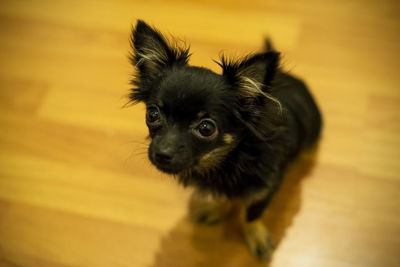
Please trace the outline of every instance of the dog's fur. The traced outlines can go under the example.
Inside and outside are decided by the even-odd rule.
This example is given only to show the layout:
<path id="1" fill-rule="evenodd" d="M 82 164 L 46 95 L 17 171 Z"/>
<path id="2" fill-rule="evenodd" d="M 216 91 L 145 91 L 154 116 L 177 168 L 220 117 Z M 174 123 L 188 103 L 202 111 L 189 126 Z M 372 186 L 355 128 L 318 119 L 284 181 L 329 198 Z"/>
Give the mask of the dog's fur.
<path id="1" fill-rule="evenodd" d="M 132 31 L 132 48 L 131 61 L 138 71 L 132 82 L 134 86 L 130 94 L 130 99 L 134 102 L 145 102 L 147 109 L 146 121 L 149 129 L 151 142 L 148 152 L 150 160 L 157 168 L 166 173 L 173 174 L 182 185 L 196 187 L 195 198 L 200 205 L 192 205 L 191 212 L 198 221 L 213 222 L 221 218 L 214 212 L 231 200 L 241 200 L 245 208 L 243 219 L 243 230 L 251 251 L 260 258 L 267 258 L 271 251 L 271 242 L 267 232 L 260 223 L 259 219 L 281 181 L 286 165 L 303 148 L 314 143 L 319 137 L 321 126 L 321 115 L 311 95 L 302 81 L 286 73 L 279 68 L 279 53 L 275 52 L 268 41 L 264 52 L 250 55 L 240 60 L 234 60 L 223 57 L 218 63 L 222 69 L 222 75 L 205 68 L 189 66 L 189 49 L 167 40 L 162 34 L 139 19 Z"/>

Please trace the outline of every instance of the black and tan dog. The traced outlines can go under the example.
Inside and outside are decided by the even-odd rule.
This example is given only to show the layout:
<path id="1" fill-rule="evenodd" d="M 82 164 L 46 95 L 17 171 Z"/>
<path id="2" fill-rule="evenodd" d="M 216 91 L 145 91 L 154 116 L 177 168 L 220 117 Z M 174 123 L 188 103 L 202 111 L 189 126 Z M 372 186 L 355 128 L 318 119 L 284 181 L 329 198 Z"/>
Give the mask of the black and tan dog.
<path id="1" fill-rule="evenodd" d="M 194 186 L 196 190 L 192 198 L 190 213 L 197 222 L 212 223 L 221 219 L 229 210 L 233 201 L 239 200 L 244 206 L 242 220 L 243 232 L 251 252 L 259 258 L 268 258 L 272 250 L 271 239 L 260 218 L 281 181 L 287 164 L 301 149 L 317 140 L 321 129 L 321 116 L 315 102 L 302 81 L 287 74 L 279 68 L 279 54 L 268 45 L 265 52 L 251 55 L 237 61 L 222 57 L 219 64 L 222 69 L 222 75 L 205 68 L 188 65 L 189 50 L 167 40 L 160 32 L 139 20 L 132 33 L 132 63 L 137 70 L 130 97 L 133 102 L 145 102 L 147 109 L 146 120 L 151 141 L 148 151 L 149 160 L 160 170 L 175 176 L 179 182 L 185 186 Z"/>

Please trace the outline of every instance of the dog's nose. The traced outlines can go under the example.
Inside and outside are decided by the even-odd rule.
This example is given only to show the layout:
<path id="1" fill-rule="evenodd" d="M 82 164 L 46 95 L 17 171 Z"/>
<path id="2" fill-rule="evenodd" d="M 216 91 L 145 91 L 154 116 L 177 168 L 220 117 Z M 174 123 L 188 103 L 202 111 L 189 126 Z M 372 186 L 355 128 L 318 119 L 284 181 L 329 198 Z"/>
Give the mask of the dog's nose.
<path id="1" fill-rule="evenodd" d="M 164 165 L 169 164 L 171 163 L 173 156 L 173 151 L 169 149 L 164 149 L 166 150 L 161 150 L 155 154 L 156 161 L 159 163 Z"/>

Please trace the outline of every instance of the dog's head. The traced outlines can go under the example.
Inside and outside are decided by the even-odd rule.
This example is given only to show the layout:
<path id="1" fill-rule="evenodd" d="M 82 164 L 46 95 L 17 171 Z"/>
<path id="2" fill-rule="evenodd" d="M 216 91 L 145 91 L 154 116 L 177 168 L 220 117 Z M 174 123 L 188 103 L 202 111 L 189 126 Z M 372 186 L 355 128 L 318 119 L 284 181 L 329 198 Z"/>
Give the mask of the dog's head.
<path id="1" fill-rule="evenodd" d="M 148 152 L 150 160 L 157 168 L 167 173 L 177 174 L 183 171 L 192 169 L 200 171 L 215 168 L 235 149 L 244 137 L 250 135 L 263 139 L 268 133 L 259 124 L 267 117 L 272 115 L 267 112 L 276 114 L 278 101 L 268 93 L 269 86 L 278 64 L 279 54 L 272 51 L 253 55 L 239 61 L 221 59 L 222 74 L 218 74 L 207 69 L 188 65 L 189 50 L 170 42 L 156 30 L 139 20 L 132 33 L 132 63 L 137 69 L 136 77 L 132 81 L 133 87 L 130 97 L 133 102 L 144 102 L 146 106 L 146 122 L 149 129 L 151 141 Z M 267 106 L 274 107 L 268 110 Z"/>

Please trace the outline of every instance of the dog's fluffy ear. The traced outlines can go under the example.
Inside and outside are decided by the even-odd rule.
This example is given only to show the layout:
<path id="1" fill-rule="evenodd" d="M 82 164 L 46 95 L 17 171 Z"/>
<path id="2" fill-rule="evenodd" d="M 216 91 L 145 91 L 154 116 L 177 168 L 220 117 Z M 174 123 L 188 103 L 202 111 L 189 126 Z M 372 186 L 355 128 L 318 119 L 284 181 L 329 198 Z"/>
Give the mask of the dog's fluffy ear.
<path id="1" fill-rule="evenodd" d="M 170 42 L 157 30 L 151 27 L 142 20 L 138 20 L 136 26 L 132 28 L 131 43 L 132 50 L 130 58 L 131 62 L 138 70 L 136 78 L 131 82 L 139 88 L 142 82 L 147 82 L 152 80 L 159 76 L 163 71 L 175 65 L 187 65 L 190 54 L 189 56 L 189 49 L 185 47 L 179 47 L 175 41 Z M 133 101 L 145 101 L 140 96 L 140 88 L 132 90 L 138 94 L 130 94 Z"/>
<path id="2" fill-rule="evenodd" d="M 144 76 L 157 76 L 160 71 L 164 68 L 176 64 L 184 65 L 187 64 L 189 57 L 189 49 L 179 47 L 175 44 L 170 44 L 161 33 L 147 24 L 143 20 L 138 20 L 136 26 L 132 31 L 131 42 L 132 42 L 133 54 L 131 58 L 132 62 Z"/>
<path id="3" fill-rule="evenodd" d="M 279 60 L 279 53 L 272 51 L 247 57 L 241 60 L 235 61 L 222 56 L 221 63 L 217 63 L 222 67 L 224 77 L 239 90 L 241 94 L 251 96 L 263 92 L 267 92 L 278 66 Z"/>
<path id="4" fill-rule="evenodd" d="M 237 100 L 237 107 L 234 111 L 236 117 L 244 123 L 252 132 L 260 137 L 262 137 L 260 133 L 257 130 L 257 122 L 265 115 L 265 109 L 263 104 L 269 101 L 276 105 L 268 105 L 276 107 L 280 114 L 282 108 L 280 102 L 270 94 L 270 86 L 273 79 L 279 63 L 279 53 L 273 51 L 269 51 L 264 53 L 252 55 L 240 60 L 227 59 L 223 55 L 219 64 L 222 68 L 223 72 L 223 76 L 231 86 Z"/>

